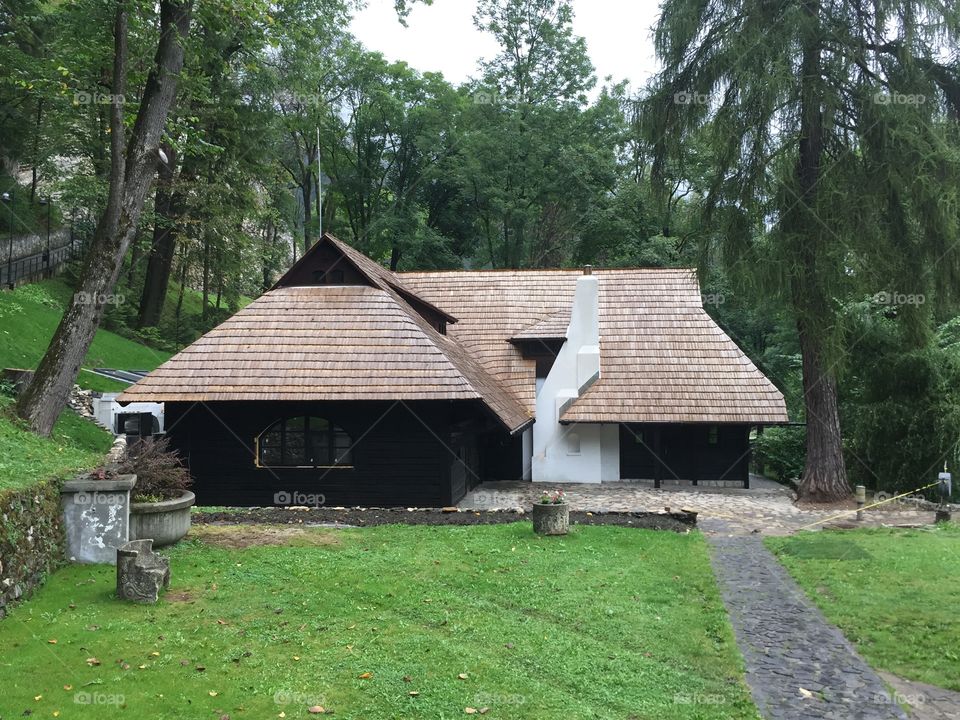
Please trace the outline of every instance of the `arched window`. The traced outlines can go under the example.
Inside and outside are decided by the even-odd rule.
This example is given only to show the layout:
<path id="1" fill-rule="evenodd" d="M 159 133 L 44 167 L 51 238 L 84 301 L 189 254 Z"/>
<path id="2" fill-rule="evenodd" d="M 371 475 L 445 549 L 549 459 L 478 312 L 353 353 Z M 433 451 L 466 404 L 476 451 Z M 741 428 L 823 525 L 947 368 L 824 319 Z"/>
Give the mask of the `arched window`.
<path id="1" fill-rule="evenodd" d="M 340 467 L 352 465 L 351 439 L 347 433 L 324 418 L 304 416 L 279 420 L 262 432 L 256 439 L 256 465 L 263 467 Z"/>

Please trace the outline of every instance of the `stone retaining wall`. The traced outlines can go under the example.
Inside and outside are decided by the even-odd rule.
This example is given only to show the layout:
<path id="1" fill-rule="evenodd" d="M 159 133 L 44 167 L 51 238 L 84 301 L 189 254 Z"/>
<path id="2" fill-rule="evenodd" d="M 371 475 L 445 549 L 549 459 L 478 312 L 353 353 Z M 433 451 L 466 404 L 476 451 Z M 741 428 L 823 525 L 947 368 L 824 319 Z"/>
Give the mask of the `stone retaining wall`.
<path id="1" fill-rule="evenodd" d="M 8 604 L 25 596 L 44 582 L 48 575 L 65 561 L 65 538 L 62 519 L 60 485 L 57 480 L 48 480 L 25 488 L 0 491 L 0 618 L 5 617 Z"/>
<path id="2" fill-rule="evenodd" d="M 13 261 L 44 252 L 47 246 L 47 238 L 45 230 L 34 234 L 17 236 L 13 237 Z M 51 249 L 62 247 L 70 244 L 70 227 L 62 227 L 51 231 L 49 244 Z M 3 249 L 2 258 L 6 262 L 9 249 L 9 240 L 5 236 L 1 244 Z"/>

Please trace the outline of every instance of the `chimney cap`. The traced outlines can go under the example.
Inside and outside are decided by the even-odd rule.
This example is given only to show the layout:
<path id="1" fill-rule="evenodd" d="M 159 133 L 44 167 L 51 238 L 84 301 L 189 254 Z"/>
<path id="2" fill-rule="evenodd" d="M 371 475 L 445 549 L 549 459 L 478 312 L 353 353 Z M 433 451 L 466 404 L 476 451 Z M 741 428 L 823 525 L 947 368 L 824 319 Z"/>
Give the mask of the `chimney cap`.
<path id="1" fill-rule="evenodd" d="M 593 266 L 589 264 L 587 264 L 583 266 L 583 274 L 586 275 L 592 275 Z"/>

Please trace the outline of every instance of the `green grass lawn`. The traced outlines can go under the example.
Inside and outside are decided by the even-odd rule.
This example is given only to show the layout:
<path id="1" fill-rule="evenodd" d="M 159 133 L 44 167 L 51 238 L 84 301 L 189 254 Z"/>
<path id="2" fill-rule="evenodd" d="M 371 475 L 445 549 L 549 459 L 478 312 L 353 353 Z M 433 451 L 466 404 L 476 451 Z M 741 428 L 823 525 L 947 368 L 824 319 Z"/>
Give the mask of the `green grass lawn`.
<path id="1" fill-rule="evenodd" d="M 769 538 L 766 542 L 829 619 L 840 628 L 872 666 L 906 678 L 960 691 L 960 609 L 960 527 L 955 524 L 912 530 L 880 529 L 808 533 L 788 538 Z"/>
<path id="2" fill-rule="evenodd" d="M 82 418 L 68 409 L 61 415 L 50 438 L 42 438 L 26 430 L 20 422 L 11 416 L 11 398 L 0 397 L 0 490 L 25 486 L 52 477 L 64 477 L 75 471 L 94 467 L 101 462 L 105 453 L 110 449 L 113 439 L 112 435 L 90 421 Z"/>
<path id="3" fill-rule="evenodd" d="M 493 526 L 453 527 L 388 526 L 348 530 L 237 528 L 213 528 L 172 548 L 172 586 L 155 607 L 115 600 L 113 567 L 70 566 L 54 574 L 42 590 L 0 622 L 0 701 L 3 717 L 120 718 L 301 718 L 316 704 L 342 719 L 457 718 L 485 709 L 489 718 L 700 718 L 757 718 L 742 678 L 741 661 L 712 576 L 703 537 L 614 527 L 579 527 L 565 538 L 536 538 L 527 523 Z"/>
<path id="4" fill-rule="evenodd" d="M 71 290 L 62 280 L 54 279 L 19 287 L 13 291 L 0 292 L 0 367 L 34 368 L 45 351 L 60 320 Z M 104 367 L 132 370 L 151 370 L 169 358 L 168 354 L 101 329 L 97 334 L 85 360 L 84 368 Z M 118 391 L 127 386 L 82 369 L 76 382 L 82 387 L 105 391 Z"/>

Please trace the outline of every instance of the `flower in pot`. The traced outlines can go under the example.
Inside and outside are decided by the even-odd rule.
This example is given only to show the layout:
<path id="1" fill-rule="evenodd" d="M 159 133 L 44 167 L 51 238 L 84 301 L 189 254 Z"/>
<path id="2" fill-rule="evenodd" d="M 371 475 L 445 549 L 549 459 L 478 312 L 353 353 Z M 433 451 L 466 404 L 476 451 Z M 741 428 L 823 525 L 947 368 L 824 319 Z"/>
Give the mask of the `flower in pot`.
<path id="1" fill-rule="evenodd" d="M 552 493 L 544 491 L 539 501 L 534 503 L 532 516 L 534 532 L 538 534 L 549 535 L 562 535 L 567 534 L 569 527 L 569 506 L 562 491 L 556 491 Z"/>
<path id="2" fill-rule="evenodd" d="M 169 439 L 162 438 L 145 438 L 129 444 L 118 465 L 118 472 L 136 474 L 136 482 L 131 494 L 129 540 L 152 539 L 154 547 L 173 544 L 186 535 L 190 526 L 190 508 L 195 504 L 195 494 L 188 489 L 192 484 L 192 478 L 176 452 L 169 449 Z"/>

